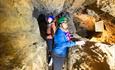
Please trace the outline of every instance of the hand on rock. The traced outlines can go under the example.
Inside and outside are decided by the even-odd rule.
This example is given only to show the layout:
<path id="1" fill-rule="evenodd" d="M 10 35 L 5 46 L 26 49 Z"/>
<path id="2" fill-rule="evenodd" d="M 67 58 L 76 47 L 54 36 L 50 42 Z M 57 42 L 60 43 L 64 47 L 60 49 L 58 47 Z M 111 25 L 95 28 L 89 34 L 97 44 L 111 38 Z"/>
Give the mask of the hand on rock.
<path id="1" fill-rule="evenodd" d="M 76 41 L 76 44 L 79 45 L 84 45 L 85 43 L 85 41 Z"/>

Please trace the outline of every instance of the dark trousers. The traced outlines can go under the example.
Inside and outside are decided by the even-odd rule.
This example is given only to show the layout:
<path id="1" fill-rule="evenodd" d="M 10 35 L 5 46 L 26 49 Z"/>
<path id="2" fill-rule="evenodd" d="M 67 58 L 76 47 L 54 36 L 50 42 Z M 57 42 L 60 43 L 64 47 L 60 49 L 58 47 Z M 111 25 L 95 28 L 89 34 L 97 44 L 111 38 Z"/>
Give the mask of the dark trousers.
<path id="1" fill-rule="evenodd" d="M 51 57 L 51 53 L 53 45 L 53 39 L 47 39 L 47 47 L 48 45 L 47 50 L 47 54 L 48 64 L 50 61 Z"/>
<path id="2" fill-rule="evenodd" d="M 53 43 L 53 39 L 47 39 L 47 41 L 48 51 L 52 51 Z"/>
<path id="3" fill-rule="evenodd" d="M 62 70 L 63 65 L 65 60 L 65 57 L 60 57 L 54 54 L 52 54 L 53 60 L 53 70 Z"/>

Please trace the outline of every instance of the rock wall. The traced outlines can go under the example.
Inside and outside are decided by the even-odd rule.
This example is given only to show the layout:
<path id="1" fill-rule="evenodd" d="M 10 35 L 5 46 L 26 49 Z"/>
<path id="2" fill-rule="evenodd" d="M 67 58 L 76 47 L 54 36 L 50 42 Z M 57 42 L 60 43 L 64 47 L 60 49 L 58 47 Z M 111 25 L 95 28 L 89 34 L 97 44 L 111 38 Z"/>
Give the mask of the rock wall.
<path id="1" fill-rule="evenodd" d="M 86 37 L 89 36 L 90 36 L 92 42 L 93 41 L 104 42 L 108 43 L 113 44 L 115 43 L 115 34 L 114 36 L 115 32 L 114 34 L 115 22 L 114 9 L 113 5 L 114 7 L 114 0 L 109 0 L 111 1 L 105 0 L 102 1 L 98 0 L 97 1 L 93 1 L 90 3 L 91 2 L 86 2 L 82 5 L 84 6 L 83 12 L 82 12 L 79 14 L 75 14 L 74 16 L 74 20 L 80 21 L 80 26 L 76 27 L 78 28 L 81 27 L 85 28 L 86 32 L 89 32 L 85 34 L 87 34 Z M 101 21 L 102 21 L 103 21 L 104 26 L 103 31 L 98 33 L 98 32 L 95 31 L 95 24 Z M 76 30 L 78 31 L 81 29 Z M 83 29 L 80 30 L 83 31 Z"/>
<path id="2" fill-rule="evenodd" d="M 115 0 L 97 0 L 97 6 L 101 8 L 101 11 L 102 9 L 105 13 L 106 12 L 115 17 Z"/>
<path id="3" fill-rule="evenodd" d="M 65 0 L 33 0 L 33 3 L 34 7 L 38 9 L 38 12 L 42 12 L 44 14 L 50 13 L 53 12 L 51 13 L 55 12 L 55 14 L 60 12 L 61 11 L 62 11 Z"/>
<path id="4" fill-rule="evenodd" d="M 101 43 L 90 42 L 86 42 L 85 46 L 77 46 L 70 49 L 68 60 L 68 70 L 115 70 L 115 60 L 114 62 L 115 58 L 115 53 L 114 55 L 115 49 L 115 45 L 109 45 Z"/>
<path id="5" fill-rule="evenodd" d="M 47 70 L 46 55 L 46 46 L 45 42 L 40 36 L 40 34 L 37 21 L 33 18 L 32 14 L 33 10 L 33 8 L 31 0 L 0 0 L 0 70 Z"/>
<path id="6" fill-rule="evenodd" d="M 110 25 L 107 24 L 106 27 L 107 31 L 104 32 L 101 39 L 104 39 L 104 42 L 106 39 L 107 43 L 109 39 L 113 44 L 115 41 L 113 43 L 114 33 L 114 24 L 111 24 L 111 22 L 113 23 L 114 22 L 113 18 L 114 18 L 114 5 L 115 1 L 113 0 L 67 0 L 0 0 L 0 70 L 47 70 L 46 53 L 46 43 L 42 38 L 40 34 L 39 26 L 37 20 L 36 21 L 35 16 L 37 19 L 40 14 L 44 14 L 47 15 L 47 14 L 52 12 L 55 15 L 59 14 L 62 11 L 66 11 L 70 13 L 71 17 L 71 21 L 73 24 L 73 12 L 74 14 L 77 10 L 78 12 L 79 7 L 84 6 L 90 6 L 94 7 L 94 4 L 96 9 L 91 9 L 93 10 L 102 11 L 107 13 L 113 17 L 112 20 L 111 19 L 107 19 L 107 21 L 110 20 Z M 114 70 L 115 64 L 114 59 L 115 61 L 115 55 L 113 54 L 114 52 L 115 45 L 107 45 L 98 43 L 95 43 L 89 42 L 82 48 L 77 48 L 75 47 L 70 50 L 69 57 L 68 66 L 67 66 L 69 70 L 81 69 L 88 70 Z M 100 16 L 104 19 L 106 19 L 102 17 L 107 17 L 105 16 Z M 92 27 L 94 25 L 88 25 Z M 92 8 L 88 7 L 86 7 L 90 9 Z M 107 16 L 110 18 L 111 18 L 111 16 Z M 71 27 L 74 29 L 76 28 Z"/>
<path id="7" fill-rule="evenodd" d="M 79 8 L 85 1 L 86 0 L 78 0 L 80 1 L 76 0 L 32 0 L 32 2 L 35 8 L 39 10 L 37 11 L 44 14 L 50 13 L 54 13 L 52 14 L 57 15 L 62 11 L 66 10 L 72 13 L 77 9 L 75 8 Z"/>

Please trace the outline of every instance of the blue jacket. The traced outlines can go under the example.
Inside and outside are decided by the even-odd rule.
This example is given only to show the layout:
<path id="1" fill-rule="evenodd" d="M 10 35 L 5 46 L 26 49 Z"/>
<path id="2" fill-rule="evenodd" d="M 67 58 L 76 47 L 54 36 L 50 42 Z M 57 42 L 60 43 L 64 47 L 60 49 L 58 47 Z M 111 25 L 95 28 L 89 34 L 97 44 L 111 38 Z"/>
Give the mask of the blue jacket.
<path id="1" fill-rule="evenodd" d="M 64 31 L 63 31 L 59 28 L 58 28 L 54 36 L 54 44 L 53 53 L 61 57 L 66 57 L 68 52 L 68 47 L 71 47 L 76 45 L 76 43 L 72 41 L 68 41 L 67 37 L 66 36 Z"/>

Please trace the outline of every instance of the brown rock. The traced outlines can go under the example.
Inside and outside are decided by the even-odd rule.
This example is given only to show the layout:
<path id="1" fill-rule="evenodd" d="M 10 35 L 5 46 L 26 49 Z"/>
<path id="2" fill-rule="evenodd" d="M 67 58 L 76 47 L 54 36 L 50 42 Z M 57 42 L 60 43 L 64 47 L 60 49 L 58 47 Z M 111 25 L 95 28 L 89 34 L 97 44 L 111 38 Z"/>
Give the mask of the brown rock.
<path id="1" fill-rule="evenodd" d="M 46 61 L 46 46 L 45 42 L 40 36 L 39 29 L 37 23 L 37 22 L 32 16 L 33 7 L 32 4 L 31 0 L 1 0 L 0 3 L 0 70 L 47 70 Z"/>
<path id="2" fill-rule="evenodd" d="M 83 27 L 90 31 L 94 31 L 95 18 L 92 16 L 90 16 L 86 14 L 77 14 L 79 15 L 75 15 L 76 19 L 78 19 L 81 23 L 80 22 L 80 27 Z"/>
<path id="3" fill-rule="evenodd" d="M 115 48 L 114 50 L 115 46 L 115 45 L 108 45 L 100 43 L 90 42 L 86 42 L 85 46 L 77 46 L 70 49 L 68 63 L 68 70 L 114 70 L 115 68 L 115 63 L 114 59 L 115 60 L 114 54 Z"/>

